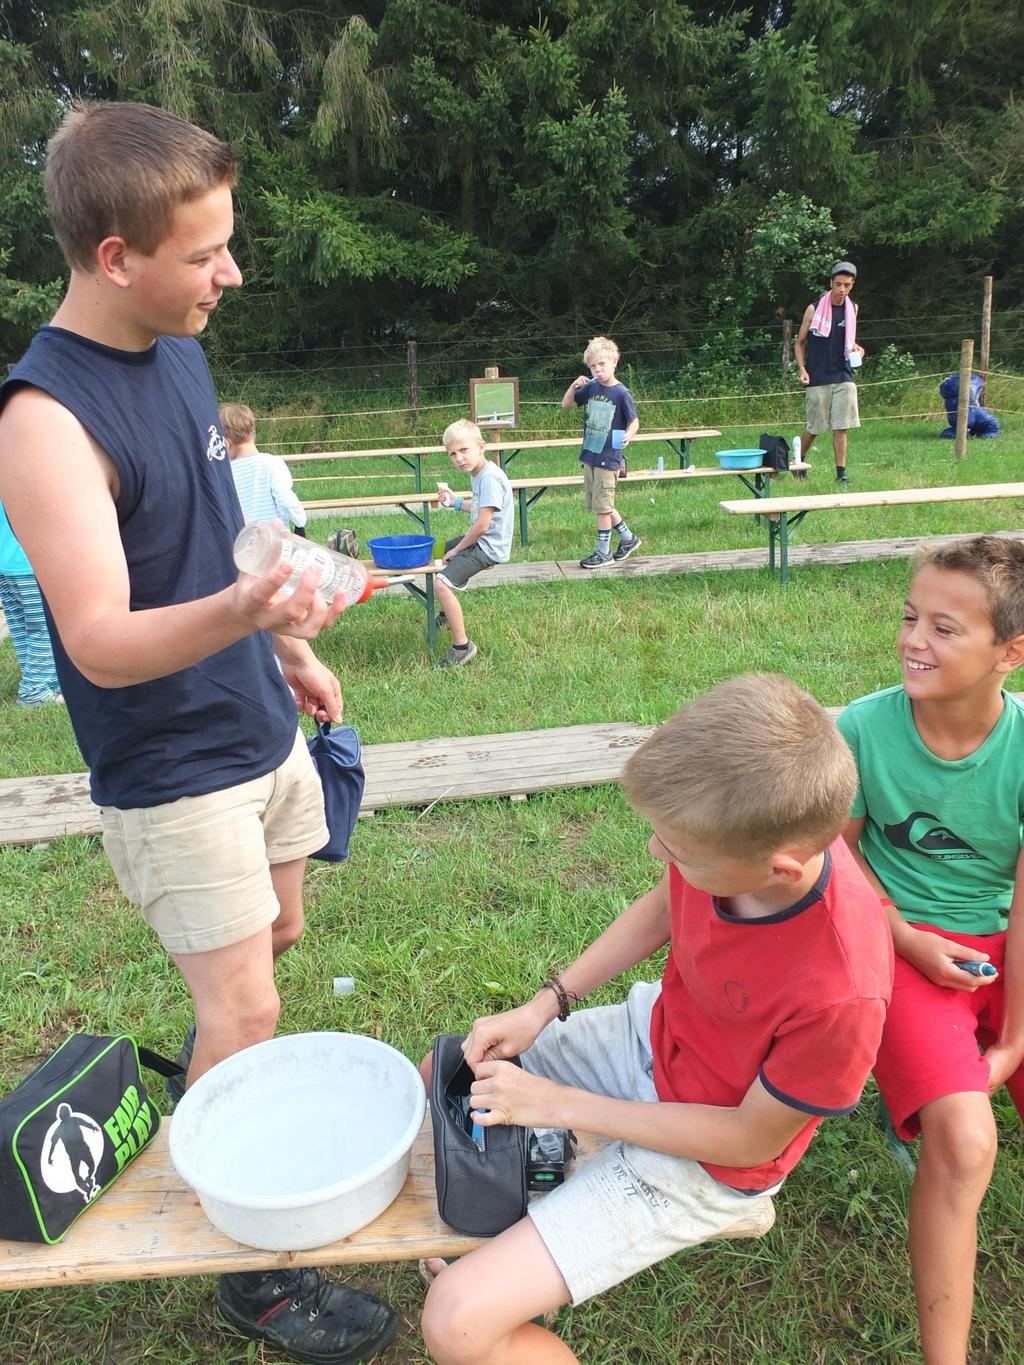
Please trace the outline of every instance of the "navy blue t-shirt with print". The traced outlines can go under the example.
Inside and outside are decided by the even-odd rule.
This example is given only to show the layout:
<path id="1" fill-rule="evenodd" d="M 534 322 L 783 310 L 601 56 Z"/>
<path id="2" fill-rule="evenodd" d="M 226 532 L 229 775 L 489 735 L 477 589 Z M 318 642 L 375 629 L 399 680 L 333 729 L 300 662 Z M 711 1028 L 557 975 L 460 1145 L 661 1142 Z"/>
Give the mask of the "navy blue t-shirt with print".
<path id="1" fill-rule="evenodd" d="M 120 483 L 115 505 L 130 581 L 130 609 L 134 611 L 185 603 L 217 593 L 237 579 L 231 547 L 243 520 L 218 419 L 216 395 L 202 349 L 194 339 L 161 337 L 143 353 L 116 350 L 57 327 L 43 327 L 0 391 L 0 407 L 17 387 L 31 386 L 48 393 L 73 414 L 109 457 Z M 203 795 L 265 775 L 284 762 L 295 740 L 297 720 L 294 698 L 276 666 L 270 634 L 257 632 L 187 668 L 152 681 L 116 688 L 100 688 L 84 677 L 70 659 L 50 618 L 56 667 L 78 743 L 90 771 L 92 800 L 97 804 L 127 809 L 156 806 L 184 796 Z"/>
<path id="2" fill-rule="evenodd" d="M 584 431 L 580 462 L 594 466 L 615 470 L 621 469 L 625 461 L 623 452 L 612 447 L 612 434 L 614 430 L 624 431 L 637 415 L 635 403 L 628 389 L 619 382 L 606 386 L 593 379 L 575 391 L 575 401 L 578 406 L 585 406 Z"/>

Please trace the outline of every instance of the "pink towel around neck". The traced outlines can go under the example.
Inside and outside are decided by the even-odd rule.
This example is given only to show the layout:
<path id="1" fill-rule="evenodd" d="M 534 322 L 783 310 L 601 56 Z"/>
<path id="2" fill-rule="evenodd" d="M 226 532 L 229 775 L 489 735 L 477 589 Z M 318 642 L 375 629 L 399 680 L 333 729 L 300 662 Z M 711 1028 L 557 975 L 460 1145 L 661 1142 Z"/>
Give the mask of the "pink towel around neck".
<path id="1" fill-rule="evenodd" d="M 827 337 L 831 334 L 832 320 L 831 290 L 819 299 L 812 317 L 810 327 L 811 332 L 821 337 Z M 856 342 L 856 312 L 851 299 L 847 296 L 844 301 L 845 329 L 845 354 L 849 355 Z"/>

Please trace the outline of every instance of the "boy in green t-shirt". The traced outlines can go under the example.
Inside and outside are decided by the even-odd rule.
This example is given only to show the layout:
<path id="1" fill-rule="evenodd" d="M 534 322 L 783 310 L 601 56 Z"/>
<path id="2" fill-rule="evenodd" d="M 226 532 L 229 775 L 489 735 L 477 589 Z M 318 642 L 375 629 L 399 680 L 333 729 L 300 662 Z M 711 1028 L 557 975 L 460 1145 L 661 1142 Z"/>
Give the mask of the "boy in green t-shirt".
<path id="1" fill-rule="evenodd" d="M 888 911 L 896 952 L 896 976 L 874 1075 L 901 1138 L 923 1138 L 910 1206 L 910 1249 L 924 1357 L 928 1365 L 964 1365 L 972 1310 L 978 1211 L 993 1169 L 997 1135 L 989 1096 L 1005 1083 L 1019 1112 L 1024 1113 L 1024 880 L 1021 875 L 1024 808 L 1024 706 L 1002 688 L 1008 676 L 1024 661 L 1024 544 L 992 536 L 979 536 L 924 554 L 911 581 L 898 640 L 903 684 L 856 700 L 838 721 L 858 763 L 859 787 L 845 836 Z"/>

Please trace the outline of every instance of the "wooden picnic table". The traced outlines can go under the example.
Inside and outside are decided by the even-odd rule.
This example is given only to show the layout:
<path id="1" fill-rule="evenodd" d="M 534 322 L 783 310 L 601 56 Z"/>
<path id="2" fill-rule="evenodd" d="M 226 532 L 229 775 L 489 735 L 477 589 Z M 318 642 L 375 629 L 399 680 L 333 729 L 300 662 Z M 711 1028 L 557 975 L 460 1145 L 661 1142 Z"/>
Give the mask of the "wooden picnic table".
<path id="1" fill-rule="evenodd" d="M 448 454 L 442 444 L 398 447 L 332 451 L 282 456 L 289 463 L 336 461 L 394 456 L 413 471 L 417 494 L 423 491 L 423 459 L 429 456 Z M 680 469 L 691 465 L 690 445 L 693 440 L 722 435 L 717 429 L 697 428 L 641 432 L 631 438 L 631 444 L 665 443 L 678 459 Z M 487 443 L 487 453 L 495 455 L 499 466 L 506 467 L 521 451 L 570 447 L 579 448 L 580 436 L 566 433 L 565 437 L 529 439 L 511 439 Z M 294 482 L 323 481 L 332 475 L 298 477 Z M 424 525 L 429 530 L 429 512 L 424 505 Z"/>
<path id="2" fill-rule="evenodd" d="M 425 444 L 400 447 L 380 447 L 364 449 L 325 451 L 285 455 L 280 458 L 291 464 L 394 456 L 413 468 L 417 468 L 420 460 L 429 456 L 448 454 L 443 444 Z M 689 463 L 689 445 L 692 440 L 720 436 L 720 431 L 708 428 L 678 429 L 636 433 L 629 444 L 652 442 L 665 442 L 679 458 L 681 468 Z M 507 453 L 510 459 L 524 450 L 551 449 L 569 446 L 580 446 L 580 434 L 568 433 L 564 436 L 552 438 L 520 439 L 513 438 L 487 443 L 487 452 L 497 454 L 499 464 L 503 464 L 503 456 Z"/>
<path id="3" fill-rule="evenodd" d="M 771 573 L 776 572 L 776 550 L 778 546 L 779 574 L 781 584 L 788 581 L 788 553 L 790 532 L 812 511 L 838 511 L 860 508 L 1020 498 L 1024 500 L 1024 482 L 991 484 L 833 493 L 829 494 L 788 496 L 771 499 L 768 510 L 763 506 L 753 509 L 744 501 L 726 500 L 720 503 L 721 508 L 732 515 L 749 515 L 752 510 L 759 512 L 767 524 L 769 537 L 768 566 Z"/>
<path id="4" fill-rule="evenodd" d="M 426 534 L 430 534 L 429 509 L 440 505 L 440 494 L 434 489 L 407 493 L 375 494 L 352 497 L 336 497 L 303 499 L 307 512 L 340 511 L 348 509 L 398 506 L 420 526 Z M 771 479 L 778 472 L 766 466 L 741 470 L 689 465 L 678 469 L 634 469 L 620 481 L 627 488 L 640 483 L 669 482 L 723 477 L 739 479 L 759 500 L 771 494 Z M 542 475 L 510 480 L 511 489 L 517 495 L 520 542 L 525 547 L 528 543 L 528 509 L 550 488 L 583 487 L 584 477 L 581 473 L 560 475 Z M 796 475 L 805 473 L 809 467 L 804 462 L 790 465 L 790 472 Z"/>

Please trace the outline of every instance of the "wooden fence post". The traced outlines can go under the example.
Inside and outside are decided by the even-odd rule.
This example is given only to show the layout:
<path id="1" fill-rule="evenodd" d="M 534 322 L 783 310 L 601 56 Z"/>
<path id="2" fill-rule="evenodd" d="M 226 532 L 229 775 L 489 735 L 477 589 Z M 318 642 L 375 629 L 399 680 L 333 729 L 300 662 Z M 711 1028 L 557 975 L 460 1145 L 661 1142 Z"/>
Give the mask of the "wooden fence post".
<path id="1" fill-rule="evenodd" d="M 979 371 L 982 385 L 980 400 L 984 400 L 990 360 L 990 343 L 992 304 L 993 278 L 990 274 L 984 278 L 982 319 L 981 326 L 981 342 Z"/>
<path id="2" fill-rule="evenodd" d="M 783 384 L 788 392 L 790 388 L 790 372 L 792 341 L 792 320 L 787 318 L 783 320 L 782 327 L 781 372 Z"/>
<path id="3" fill-rule="evenodd" d="M 965 459 L 967 451 L 967 428 L 971 378 L 972 374 L 974 342 L 972 338 L 962 339 L 960 361 L 959 386 L 955 446 L 955 455 L 957 459 Z"/>
<path id="4" fill-rule="evenodd" d="M 493 428 L 487 428 L 482 433 L 485 443 L 495 443 L 501 440 L 501 432 Z M 500 377 L 500 367 L 496 365 L 484 366 L 484 379 L 495 380 Z M 501 466 L 501 456 L 499 451 L 497 458 L 497 463 Z"/>
<path id="5" fill-rule="evenodd" d="M 409 374 L 411 421 L 414 426 L 418 415 L 418 379 L 417 356 L 417 341 L 408 341 L 407 346 L 407 365 Z"/>

